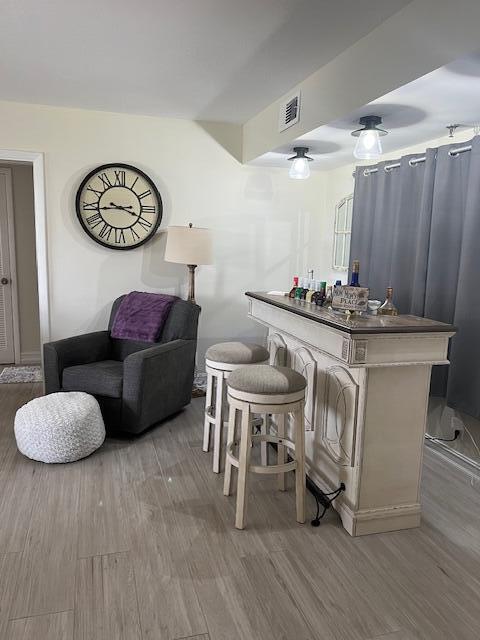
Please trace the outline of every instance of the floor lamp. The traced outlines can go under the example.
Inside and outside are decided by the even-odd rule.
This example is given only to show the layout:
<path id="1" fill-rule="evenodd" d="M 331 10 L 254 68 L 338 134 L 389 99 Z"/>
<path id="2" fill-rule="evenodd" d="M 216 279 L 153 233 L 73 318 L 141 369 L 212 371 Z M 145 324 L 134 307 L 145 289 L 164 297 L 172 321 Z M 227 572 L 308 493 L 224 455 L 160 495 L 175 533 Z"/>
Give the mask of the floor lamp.
<path id="1" fill-rule="evenodd" d="M 198 265 L 203 265 L 212 264 L 213 260 L 212 253 L 212 238 L 210 229 L 193 227 L 192 222 L 187 226 L 171 226 L 167 228 L 167 238 L 165 254 L 165 260 L 169 262 L 184 264 L 188 266 L 189 274 L 189 284 L 188 301 L 195 303 L 195 270 Z"/>

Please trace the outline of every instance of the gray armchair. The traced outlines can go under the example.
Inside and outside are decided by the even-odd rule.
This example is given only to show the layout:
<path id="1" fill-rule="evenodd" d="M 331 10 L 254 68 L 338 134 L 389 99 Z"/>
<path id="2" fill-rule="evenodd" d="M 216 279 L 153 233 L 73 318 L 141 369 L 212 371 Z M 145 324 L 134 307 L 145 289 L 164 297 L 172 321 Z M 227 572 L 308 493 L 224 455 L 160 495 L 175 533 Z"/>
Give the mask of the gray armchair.
<path id="1" fill-rule="evenodd" d="M 83 391 L 94 395 L 99 402 L 107 428 L 132 433 L 138 433 L 178 411 L 190 402 L 194 373 L 198 320 L 200 309 L 197 305 L 181 300 L 174 301 L 159 341 L 154 343 L 111 338 L 110 331 L 123 296 L 114 301 L 107 331 L 99 331 L 44 344 L 44 362 L 46 394 L 61 391 Z"/>

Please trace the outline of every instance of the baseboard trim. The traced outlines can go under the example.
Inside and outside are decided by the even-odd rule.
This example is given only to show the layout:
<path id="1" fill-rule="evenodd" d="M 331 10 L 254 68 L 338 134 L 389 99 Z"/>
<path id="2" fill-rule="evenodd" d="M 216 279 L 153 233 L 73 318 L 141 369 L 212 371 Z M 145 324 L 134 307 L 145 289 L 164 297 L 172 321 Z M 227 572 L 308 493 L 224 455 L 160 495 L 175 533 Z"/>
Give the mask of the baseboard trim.
<path id="1" fill-rule="evenodd" d="M 429 450 L 450 464 L 463 472 L 476 477 L 480 477 L 480 464 L 456 450 L 450 447 L 444 442 L 440 441 L 425 433 L 425 443 Z"/>
<path id="2" fill-rule="evenodd" d="M 421 523 L 421 503 L 415 503 L 366 509 L 353 510 L 350 504 L 346 502 L 344 495 L 340 494 L 331 504 L 340 517 L 344 529 L 353 537 L 378 533 L 384 533 L 419 527 Z M 334 491 L 339 487 L 333 485 L 324 477 L 311 467 L 308 460 L 306 460 L 306 473 L 308 478 L 315 487 L 325 493 Z M 276 427 L 272 423 L 271 429 L 276 435 Z"/>
<path id="3" fill-rule="evenodd" d="M 420 504 L 411 504 L 374 509 L 361 510 L 355 513 L 350 510 L 346 505 L 341 505 L 345 515 L 342 518 L 342 522 L 349 523 L 347 530 L 351 529 L 351 535 L 356 536 L 396 531 L 404 529 L 414 528 L 420 526 L 421 516 L 421 509 Z"/>
<path id="4" fill-rule="evenodd" d="M 40 351 L 26 351 L 20 353 L 20 364 L 28 364 L 37 365 L 41 363 L 41 356 Z"/>
<path id="5" fill-rule="evenodd" d="M 342 520 L 343 527 L 352 537 L 379 533 L 383 533 L 412 528 L 420 526 L 421 512 L 421 505 L 417 503 L 353 511 L 340 495 L 332 504 Z M 307 462 L 307 474 L 312 483 L 325 492 L 330 492 L 336 489 L 310 467 Z"/>

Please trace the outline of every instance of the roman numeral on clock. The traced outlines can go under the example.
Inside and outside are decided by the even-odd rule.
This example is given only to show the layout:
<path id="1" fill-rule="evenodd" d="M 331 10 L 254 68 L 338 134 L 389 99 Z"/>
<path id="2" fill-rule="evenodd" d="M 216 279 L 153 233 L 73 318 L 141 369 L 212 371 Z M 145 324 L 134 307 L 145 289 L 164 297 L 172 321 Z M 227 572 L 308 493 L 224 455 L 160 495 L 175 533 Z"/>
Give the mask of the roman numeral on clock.
<path id="1" fill-rule="evenodd" d="M 107 174 L 105 173 L 103 173 L 98 175 L 99 181 L 100 179 L 102 183 L 105 188 L 105 190 L 110 188 L 111 186 L 112 188 L 112 184 Z"/>
<path id="2" fill-rule="evenodd" d="M 129 229 L 132 236 L 132 241 L 136 242 L 135 241 L 140 238 L 139 234 L 135 231 L 133 227 L 129 227 L 131 228 Z"/>
<path id="3" fill-rule="evenodd" d="M 97 226 L 103 222 L 103 218 L 98 212 L 86 218 L 86 222 L 93 228 L 97 227 Z"/>
<path id="4" fill-rule="evenodd" d="M 108 224 L 104 222 L 102 228 L 101 228 L 99 233 L 99 237 L 108 241 L 110 240 L 110 236 L 113 230 L 113 227 Z"/>
<path id="5" fill-rule="evenodd" d="M 118 170 L 120 171 L 114 170 L 115 175 L 115 179 L 114 186 L 125 186 L 125 171 L 123 170 Z"/>
<path id="6" fill-rule="evenodd" d="M 141 216 L 139 216 L 136 224 L 139 224 L 146 230 L 150 229 L 152 227 L 152 223 L 151 223 L 147 220 Z"/>
<path id="7" fill-rule="evenodd" d="M 115 228 L 115 243 L 118 244 L 125 244 L 126 242 L 125 234 L 124 233 L 124 229 L 121 229 Z"/>
<path id="8" fill-rule="evenodd" d="M 138 194 L 138 198 L 141 200 L 146 197 L 150 195 L 151 195 L 151 190 L 147 190 L 140 194 Z"/>
<path id="9" fill-rule="evenodd" d="M 102 194 L 103 194 L 103 192 L 98 190 L 94 188 L 90 185 L 87 187 L 87 191 L 93 192 L 99 199 Z"/>
<path id="10" fill-rule="evenodd" d="M 155 206 L 145 205 L 141 205 L 141 211 L 142 213 L 155 214 L 156 211 Z"/>
<path id="11" fill-rule="evenodd" d="M 97 211 L 98 209 L 98 201 L 96 202 L 90 203 L 83 201 L 83 208 L 84 210 L 88 210 Z"/>

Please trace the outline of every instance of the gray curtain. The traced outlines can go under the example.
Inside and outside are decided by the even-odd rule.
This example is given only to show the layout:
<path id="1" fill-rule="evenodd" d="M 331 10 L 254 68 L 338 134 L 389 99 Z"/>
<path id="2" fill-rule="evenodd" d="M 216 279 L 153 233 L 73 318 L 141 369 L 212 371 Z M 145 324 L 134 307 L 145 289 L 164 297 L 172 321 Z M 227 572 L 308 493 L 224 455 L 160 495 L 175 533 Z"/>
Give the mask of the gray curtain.
<path id="1" fill-rule="evenodd" d="M 378 172 L 369 174 L 360 166 L 356 170 L 350 259 L 360 259 L 360 283 L 371 288 L 370 297 L 383 300 L 387 286 L 394 287 L 394 301 L 400 312 L 424 316 L 457 325 L 458 330 L 450 349 L 450 367 L 434 367 L 432 379 L 432 394 L 446 396 L 450 406 L 480 419 L 480 343 L 477 332 L 480 321 L 480 250 L 480 136 L 471 140 L 472 150 L 456 155 L 450 152 L 463 145 L 455 144 L 427 150 L 425 163 L 409 163 L 421 154 L 406 156 L 400 159 L 400 167 L 387 170 L 392 161 L 379 163 Z"/>

